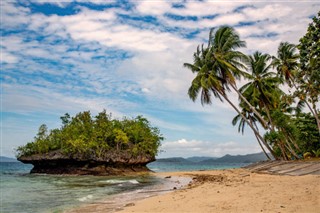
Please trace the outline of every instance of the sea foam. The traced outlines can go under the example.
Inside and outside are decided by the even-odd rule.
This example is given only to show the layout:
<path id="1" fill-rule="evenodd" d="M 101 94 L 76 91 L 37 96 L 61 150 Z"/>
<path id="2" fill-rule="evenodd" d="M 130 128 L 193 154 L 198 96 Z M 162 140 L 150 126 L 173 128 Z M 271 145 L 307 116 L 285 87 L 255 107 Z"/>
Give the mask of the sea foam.
<path id="1" fill-rule="evenodd" d="M 93 195 L 87 195 L 87 196 L 77 199 L 82 202 L 89 200 L 93 198 Z"/>
<path id="2" fill-rule="evenodd" d="M 98 181 L 102 183 L 117 184 L 129 183 L 134 184 L 139 184 L 139 183 L 138 181 L 134 179 L 130 180 L 124 180 L 110 179 L 112 180 L 108 180 Z"/>

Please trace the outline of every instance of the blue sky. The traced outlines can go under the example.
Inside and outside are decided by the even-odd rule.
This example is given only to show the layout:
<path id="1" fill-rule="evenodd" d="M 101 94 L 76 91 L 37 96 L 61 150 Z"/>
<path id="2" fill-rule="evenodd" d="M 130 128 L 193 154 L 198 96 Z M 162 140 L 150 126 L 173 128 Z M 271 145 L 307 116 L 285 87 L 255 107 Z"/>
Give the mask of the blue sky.
<path id="1" fill-rule="evenodd" d="M 162 152 L 158 157 L 183 156 L 221 156 L 227 153 L 234 154 L 243 154 L 259 152 L 259 147 L 249 128 L 243 136 L 237 132 L 237 127 L 232 127 L 231 120 L 236 114 L 228 105 L 217 100 L 210 106 L 202 107 L 198 100 L 195 104 L 187 97 L 187 92 L 194 75 L 182 66 L 184 62 L 192 62 L 192 56 L 198 44 L 206 43 L 210 28 L 225 25 L 233 26 L 247 44 L 247 48 L 242 49 L 245 53 L 250 54 L 257 50 L 274 55 L 281 40 L 296 43 L 304 35 L 312 17 L 317 14 L 320 5 L 318 1 L 186 1 L 132 1 L 128 0 L 116 1 L 88 1 L 82 0 L 74 1 L 10 0 L 1 2 L 1 155 L 14 156 L 14 148 L 32 140 L 41 124 L 46 123 L 50 129 L 60 127 L 60 116 L 67 112 L 74 116 L 79 111 L 90 110 L 93 115 L 105 109 L 116 117 L 144 115 L 153 125 L 159 127 L 165 138 L 162 144 Z M 232 92 L 229 97 L 236 103 L 238 98 Z"/>

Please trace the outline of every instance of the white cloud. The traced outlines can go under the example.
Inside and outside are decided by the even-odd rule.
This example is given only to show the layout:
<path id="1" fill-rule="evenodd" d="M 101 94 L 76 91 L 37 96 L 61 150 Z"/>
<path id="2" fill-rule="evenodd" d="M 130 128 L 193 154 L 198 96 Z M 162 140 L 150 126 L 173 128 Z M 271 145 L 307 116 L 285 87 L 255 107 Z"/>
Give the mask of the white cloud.
<path id="1" fill-rule="evenodd" d="M 171 3 L 168 1 L 136 1 L 136 7 L 137 11 L 144 14 L 157 15 L 162 15 L 167 11 L 171 9 Z"/>
<path id="2" fill-rule="evenodd" d="M 244 144 L 240 142 L 226 141 L 206 141 L 192 140 L 180 139 L 176 141 L 170 141 L 163 143 L 161 149 L 164 151 L 159 157 L 173 156 L 172 155 L 173 152 L 177 156 L 189 157 L 194 156 L 203 156 L 220 157 L 226 154 L 243 154 L 256 153 L 261 151 L 260 147 L 256 144 L 252 143 L 253 144 Z"/>
<path id="3" fill-rule="evenodd" d="M 252 7 L 246 8 L 241 12 L 251 21 L 255 21 L 269 19 L 278 19 L 292 14 L 292 8 L 287 4 L 280 4 L 277 3 L 273 4 L 266 4 L 261 7 L 255 8 Z"/>
<path id="4" fill-rule="evenodd" d="M 118 117 L 122 117 L 124 115 L 117 109 L 120 105 L 122 109 L 127 108 L 137 108 L 134 104 L 121 99 L 115 99 L 117 98 L 109 99 L 104 97 L 102 98 L 95 97 L 91 98 L 86 96 L 79 96 L 77 97 L 59 93 L 55 92 L 51 89 L 48 89 L 35 86 L 31 86 L 14 84 L 3 84 L 2 104 L 3 108 L 2 107 L 3 112 L 13 112 L 17 113 L 26 114 L 35 112 L 42 113 L 48 112 L 52 114 L 60 115 L 67 112 L 72 113 L 76 113 L 82 111 L 89 110 L 94 113 L 100 112 L 104 109 L 106 109 L 113 114 Z"/>
<path id="5" fill-rule="evenodd" d="M 274 54 L 280 41 L 296 42 L 306 31 L 310 16 L 319 12 L 316 3 L 304 2 L 286 2 L 214 1 L 181 1 L 183 8 L 173 8 L 170 1 L 133 1 L 134 8 L 130 10 L 119 8 L 110 8 L 102 10 L 89 9 L 82 5 L 77 7 L 77 13 L 63 16 L 32 13 L 26 2 L 26 7 L 16 5 L 9 1 L 1 1 L 2 29 L 12 31 L 1 36 L 1 59 L 4 64 L 3 104 L 5 112 L 16 113 L 48 113 L 53 112 L 57 114 L 87 110 L 99 111 L 104 108 L 120 116 L 124 114 L 145 114 L 153 123 L 168 132 L 168 142 L 164 142 L 164 147 L 169 148 L 166 154 L 221 155 L 228 152 L 233 154 L 255 152 L 256 142 L 251 146 L 248 141 L 255 141 L 254 137 L 241 138 L 236 137 L 237 133 L 229 121 L 235 114 L 234 110 L 226 103 L 215 100 L 212 106 L 202 107 L 199 102 L 194 103 L 187 97 L 187 91 L 194 76 L 190 71 L 182 67 L 183 62 L 192 62 L 192 55 L 198 44 L 205 43 L 208 37 L 208 28 L 228 24 L 234 25 L 241 36 L 247 43 L 246 53 L 251 53 L 256 50 Z M 198 20 L 174 20 L 164 14 L 170 14 L 180 16 L 196 16 Z M 46 1 L 64 8 L 71 1 Z M 154 23 L 136 19 L 149 14 L 156 20 Z M 186 34 L 198 30 L 199 32 L 193 39 L 186 38 Z M 187 118 L 176 120 L 172 118 L 179 113 Z M 237 97 L 235 93 L 229 95 L 233 102 L 237 104 Z M 95 4 L 112 4 L 112 2 L 98 1 L 90 1 Z M 165 118 L 156 112 L 167 109 Z M 119 14 L 136 18 L 130 19 L 120 18 Z M 177 140 L 177 138 L 195 138 L 195 140 Z M 197 125 L 189 115 L 197 117 Z M 249 140 L 245 143 L 230 142 Z M 248 22 L 248 25 L 240 25 L 241 22 Z M 203 16 L 217 16 L 210 19 Z M 222 138 L 229 133 L 230 137 Z M 268 38 L 267 34 L 275 34 Z M 41 3 L 45 1 L 31 1 Z"/>
<path id="6" fill-rule="evenodd" d="M 4 49 L 1 49 L 0 58 L 1 59 L 0 62 L 3 63 L 16 63 L 18 62 L 18 58 L 14 55 L 5 51 Z"/>
<path id="7" fill-rule="evenodd" d="M 1 28 L 4 29 L 14 29 L 14 28 L 23 26 L 25 24 L 29 23 L 30 17 L 29 19 L 28 15 L 30 11 L 28 8 L 14 5 L 12 2 L 8 1 L 2 1 L 0 2 L 1 22 Z"/>

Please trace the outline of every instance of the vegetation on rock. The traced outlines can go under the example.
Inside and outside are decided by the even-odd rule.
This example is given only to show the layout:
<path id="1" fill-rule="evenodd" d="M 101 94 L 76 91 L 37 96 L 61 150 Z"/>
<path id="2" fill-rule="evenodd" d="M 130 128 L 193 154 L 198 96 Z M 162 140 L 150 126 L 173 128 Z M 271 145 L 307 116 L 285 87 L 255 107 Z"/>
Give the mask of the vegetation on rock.
<path id="1" fill-rule="evenodd" d="M 105 110 L 94 117 L 91 116 L 90 111 L 81 112 L 72 118 L 68 113 L 61 117 L 62 123 L 61 128 L 53 129 L 49 131 L 45 124 L 41 125 L 37 134 L 33 141 L 17 148 L 17 156 L 18 158 L 41 154 L 45 154 L 57 150 L 65 156 L 72 158 L 92 160 L 103 160 L 108 158 L 111 150 L 113 154 L 117 154 L 120 156 L 124 154 L 134 157 L 147 155 L 153 158 L 157 154 L 160 143 L 163 138 L 158 128 L 152 127 L 148 120 L 140 115 L 133 119 L 125 118 L 121 120 L 111 118 L 111 114 L 107 114 Z"/>

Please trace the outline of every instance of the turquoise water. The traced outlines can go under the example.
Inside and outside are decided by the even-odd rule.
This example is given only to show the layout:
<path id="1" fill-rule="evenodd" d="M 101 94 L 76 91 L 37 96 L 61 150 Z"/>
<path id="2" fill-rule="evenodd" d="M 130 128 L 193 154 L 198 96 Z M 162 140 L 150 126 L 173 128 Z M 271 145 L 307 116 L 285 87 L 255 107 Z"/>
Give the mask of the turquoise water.
<path id="1" fill-rule="evenodd" d="M 28 174 L 33 166 L 15 162 L 0 162 L 1 186 L 1 205 L 0 212 L 5 213 L 34 213 L 61 212 L 84 204 L 93 203 L 111 196 L 122 194 L 128 194 L 128 192 L 138 192 L 152 190 L 152 188 L 163 184 L 165 180 L 150 175 L 139 176 L 119 177 L 115 176 L 111 177 L 102 176 L 70 176 L 48 175 Z M 219 169 L 237 168 L 245 165 L 243 164 L 224 164 L 210 165 L 186 164 L 167 162 L 155 162 L 148 165 L 150 169 L 156 172 L 181 171 Z"/>
<path id="2" fill-rule="evenodd" d="M 112 195 L 137 190 L 142 190 L 164 181 L 152 176 L 109 177 L 89 176 L 69 176 L 47 175 L 42 175 L 28 174 L 32 166 L 23 164 L 18 162 L 12 163 L 7 163 L 1 162 L 1 207 L 0 212 L 5 213 L 13 213 L 28 212 L 32 213 L 59 212 L 84 204 L 94 202 Z"/>
<path id="3" fill-rule="evenodd" d="M 191 163 L 171 162 L 154 162 L 147 165 L 152 170 L 156 172 L 165 172 L 184 171 L 188 171 L 209 170 L 217 170 L 226 169 L 239 168 L 248 165 L 248 163 L 217 163 L 207 164 L 195 163 Z"/>

